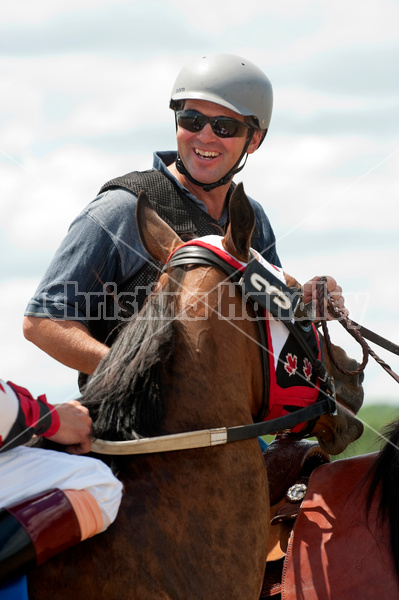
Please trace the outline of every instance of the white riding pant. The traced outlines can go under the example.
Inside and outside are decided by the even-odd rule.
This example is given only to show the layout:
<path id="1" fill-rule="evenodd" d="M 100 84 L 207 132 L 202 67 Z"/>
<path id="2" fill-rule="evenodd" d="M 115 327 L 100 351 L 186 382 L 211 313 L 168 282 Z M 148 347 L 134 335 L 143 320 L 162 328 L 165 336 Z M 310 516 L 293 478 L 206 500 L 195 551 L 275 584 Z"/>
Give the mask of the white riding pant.
<path id="1" fill-rule="evenodd" d="M 103 517 L 103 532 L 115 520 L 122 497 L 122 484 L 112 473 L 110 468 L 99 460 L 91 457 L 72 455 L 45 449 L 20 446 L 0 454 L 0 507 L 5 507 L 33 496 L 38 495 L 50 489 L 57 488 L 61 490 L 86 490 L 96 499 Z"/>

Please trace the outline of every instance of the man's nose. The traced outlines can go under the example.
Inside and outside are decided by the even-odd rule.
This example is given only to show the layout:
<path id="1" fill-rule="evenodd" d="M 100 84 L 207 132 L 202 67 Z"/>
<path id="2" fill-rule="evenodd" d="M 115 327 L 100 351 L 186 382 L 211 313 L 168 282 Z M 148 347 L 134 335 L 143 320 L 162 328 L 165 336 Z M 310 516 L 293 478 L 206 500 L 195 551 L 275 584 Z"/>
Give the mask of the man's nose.
<path id="1" fill-rule="evenodd" d="M 216 137 L 217 137 L 213 131 L 210 123 L 206 123 L 204 127 L 199 131 L 197 135 L 201 141 L 207 141 L 212 140 Z"/>

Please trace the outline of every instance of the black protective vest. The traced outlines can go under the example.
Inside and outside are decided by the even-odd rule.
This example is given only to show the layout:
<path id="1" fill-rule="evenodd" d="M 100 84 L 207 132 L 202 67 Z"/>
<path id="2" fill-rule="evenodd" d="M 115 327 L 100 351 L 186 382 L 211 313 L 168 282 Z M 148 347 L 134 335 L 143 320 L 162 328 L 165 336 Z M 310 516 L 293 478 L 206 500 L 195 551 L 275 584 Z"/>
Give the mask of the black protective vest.
<path id="1" fill-rule="evenodd" d="M 116 188 L 123 188 L 132 192 L 137 196 L 142 189 L 146 192 L 151 203 L 159 215 L 184 241 L 201 236 L 215 234 L 223 235 L 228 225 L 224 228 L 207 213 L 200 208 L 165 175 L 160 171 L 153 169 L 142 172 L 135 171 L 112 180 L 103 185 L 99 193 Z M 91 335 L 101 342 L 111 346 L 127 319 L 140 310 L 156 279 L 162 266 L 153 260 L 146 264 L 129 279 L 121 284 L 117 282 L 112 294 L 107 295 L 105 303 L 106 319 L 97 319 L 89 321 L 89 328 Z M 256 227 L 252 237 L 251 246 L 258 251 L 258 231 Z M 228 195 L 233 191 L 235 184 L 231 183 Z M 118 303 L 114 298 L 118 294 Z"/>

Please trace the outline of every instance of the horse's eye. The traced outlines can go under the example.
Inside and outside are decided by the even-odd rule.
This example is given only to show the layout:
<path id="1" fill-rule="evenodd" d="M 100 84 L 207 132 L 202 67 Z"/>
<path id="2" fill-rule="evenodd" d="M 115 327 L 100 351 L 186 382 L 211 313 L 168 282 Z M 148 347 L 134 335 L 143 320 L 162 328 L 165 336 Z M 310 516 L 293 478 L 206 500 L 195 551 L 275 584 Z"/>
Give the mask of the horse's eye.
<path id="1" fill-rule="evenodd" d="M 358 384 L 361 385 L 364 381 L 364 371 L 363 371 L 358 374 Z"/>

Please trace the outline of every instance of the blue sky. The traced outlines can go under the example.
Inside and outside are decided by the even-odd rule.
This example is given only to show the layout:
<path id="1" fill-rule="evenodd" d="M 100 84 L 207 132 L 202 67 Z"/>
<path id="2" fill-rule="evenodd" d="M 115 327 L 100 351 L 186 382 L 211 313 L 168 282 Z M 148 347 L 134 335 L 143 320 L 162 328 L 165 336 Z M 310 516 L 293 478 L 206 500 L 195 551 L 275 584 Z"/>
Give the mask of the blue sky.
<path id="1" fill-rule="evenodd" d="M 27 386 L 37 394 L 46 392 L 50 401 L 60 401 L 77 395 L 76 375 L 24 340 L 21 331 L 23 310 L 74 216 L 89 203 L 106 180 L 134 169 L 150 168 L 153 150 L 175 149 L 173 114 L 167 107 L 173 82 L 182 65 L 191 58 L 211 52 L 230 52 L 251 60 L 264 70 L 274 86 L 275 105 L 269 133 L 261 149 L 253 155 L 235 181 L 243 181 L 247 193 L 262 203 L 273 224 L 284 269 L 302 282 L 317 274 L 332 274 L 342 286 L 352 318 L 399 344 L 399 283 L 395 272 L 399 257 L 398 215 L 399 107 L 399 2 L 395 0 L 273 1 L 261 0 L 200 2 L 160 1 L 17 0 L 3 8 L 0 23 L 0 306 L 1 310 L 0 337 L 1 376 Z M 366 404 L 378 400 L 397 402 L 399 386 L 371 358 L 365 380 Z M 332 339 L 360 360 L 360 349 L 337 323 L 331 327 Z M 374 348 L 399 372 L 399 358 Z"/>

